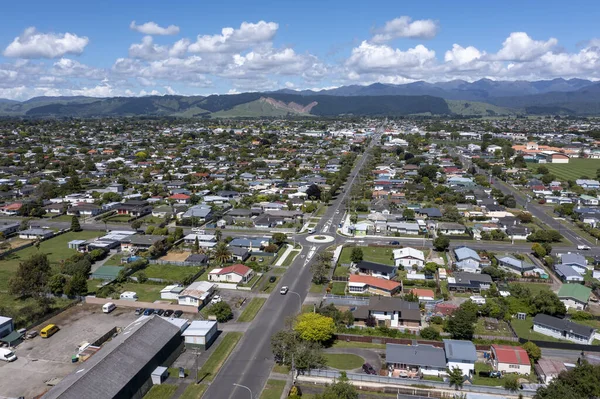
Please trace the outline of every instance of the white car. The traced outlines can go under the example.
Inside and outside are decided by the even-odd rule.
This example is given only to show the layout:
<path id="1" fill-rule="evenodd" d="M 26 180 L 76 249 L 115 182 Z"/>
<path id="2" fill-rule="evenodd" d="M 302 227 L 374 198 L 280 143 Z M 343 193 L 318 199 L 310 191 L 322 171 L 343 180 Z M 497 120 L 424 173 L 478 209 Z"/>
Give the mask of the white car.
<path id="1" fill-rule="evenodd" d="M 289 287 L 285 286 L 283 286 L 280 290 L 280 294 L 282 295 L 286 295 L 289 290 Z"/>
<path id="2" fill-rule="evenodd" d="M 220 295 L 215 295 L 211 300 L 211 304 L 214 304 L 222 302 L 222 297 L 221 299 Z"/>
<path id="3" fill-rule="evenodd" d="M 591 248 L 589 246 L 585 245 L 578 245 L 578 250 L 590 250 Z"/>

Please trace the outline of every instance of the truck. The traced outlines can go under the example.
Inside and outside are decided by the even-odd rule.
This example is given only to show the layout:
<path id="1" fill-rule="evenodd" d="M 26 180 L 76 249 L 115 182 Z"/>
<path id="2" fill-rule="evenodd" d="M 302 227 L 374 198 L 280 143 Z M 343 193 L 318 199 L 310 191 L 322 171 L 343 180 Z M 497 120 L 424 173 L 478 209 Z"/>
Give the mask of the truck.
<path id="1" fill-rule="evenodd" d="M 4 348 L 0 348 L 0 360 L 6 361 L 7 362 L 11 362 L 16 360 L 17 358 L 16 354 L 12 351 L 8 349 Z"/>

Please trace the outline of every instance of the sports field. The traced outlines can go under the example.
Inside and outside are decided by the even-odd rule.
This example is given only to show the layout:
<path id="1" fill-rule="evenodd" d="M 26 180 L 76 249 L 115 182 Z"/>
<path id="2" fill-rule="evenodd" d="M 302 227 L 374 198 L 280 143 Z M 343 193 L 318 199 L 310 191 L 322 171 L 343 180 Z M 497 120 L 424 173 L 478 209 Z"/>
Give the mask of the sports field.
<path id="1" fill-rule="evenodd" d="M 584 176 L 591 179 L 596 179 L 596 173 L 599 168 L 600 170 L 600 159 L 585 159 L 573 158 L 575 159 L 570 159 L 568 164 L 546 164 L 528 163 L 528 168 L 535 172 L 539 166 L 543 166 L 547 167 L 551 174 L 555 175 L 561 181 L 577 180 Z"/>

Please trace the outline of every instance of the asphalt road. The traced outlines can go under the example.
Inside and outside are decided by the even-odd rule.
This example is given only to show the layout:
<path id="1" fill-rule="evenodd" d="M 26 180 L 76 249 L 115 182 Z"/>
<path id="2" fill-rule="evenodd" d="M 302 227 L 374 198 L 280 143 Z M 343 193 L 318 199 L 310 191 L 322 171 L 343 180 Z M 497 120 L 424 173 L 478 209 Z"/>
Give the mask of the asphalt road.
<path id="1" fill-rule="evenodd" d="M 301 306 L 310 288 L 312 275 L 310 271 L 310 266 L 316 254 L 334 243 L 320 244 L 306 242 L 304 236 L 302 250 L 283 276 L 277 288 L 267 301 L 251 325 L 242 338 L 236 349 L 230 356 L 204 395 L 203 398 L 212 398 L 247 399 L 250 395 L 246 389 L 234 386 L 234 383 L 248 387 L 252 392 L 254 398 L 259 396 L 270 374 L 274 361 L 270 345 L 270 339 L 273 334 L 284 328 L 285 318 L 298 314 L 301 310 Z M 340 222 L 343 216 L 343 202 L 358 173 L 365 163 L 367 156 L 363 155 L 356 164 L 349 177 L 343 193 L 339 195 L 330 205 L 316 227 L 317 234 L 326 234 L 331 231 L 338 241 L 343 241 L 344 237 L 338 237 L 335 233 L 336 227 Z M 284 297 L 278 293 L 281 286 L 288 286 L 290 291 Z M 370 143 L 379 142 L 378 138 L 374 137 Z"/>

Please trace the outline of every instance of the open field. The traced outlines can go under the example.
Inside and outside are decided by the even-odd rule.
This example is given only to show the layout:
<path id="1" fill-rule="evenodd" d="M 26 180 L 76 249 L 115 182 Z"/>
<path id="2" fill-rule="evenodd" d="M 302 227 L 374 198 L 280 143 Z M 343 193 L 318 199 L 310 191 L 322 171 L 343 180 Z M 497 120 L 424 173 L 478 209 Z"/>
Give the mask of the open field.
<path id="1" fill-rule="evenodd" d="M 487 329 L 483 318 L 479 318 L 475 326 L 475 334 L 480 335 L 501 336 L 512 337 L 513 335 L 509 327 L 505 321 L 499 320 L 497 325 L 496 325 L 490 330 Z"/>
<path id="2" fill-rule="evenodd" d="M 186 260 L 191 254 L 191 252 L 189 251 L 170 251 L 164 256 L 160 258 L 161 261 L 176 262 L 182 262 Z"/>
<path id="3" fill-rule="evenodd" d="M 259 399 L 279 399 L 282 394 L 286 384 L 286 380 L 279 380 L 269 379 Z M 244 388 L 239 388 L 242 389 Z"/>
<path id="4" fill-rule="evenodd" d="M 596 159 L 587 159 L 571 158 L 568 164 L 547 164 L 527 163 L 528 168 L 535 172 L 539 166 L 544 166 L 560 180 L 564 181 L 580 179 L 582 176 L 586 176 L 591 179 L 595 179 L 596 175 L 596 171 L 600 168 L 600 160 Z"/>
<path id="5" fill-rule="evenodd" d="M 394 262 L 392 258 L 393 254 L 392 252 L 393 248 L 377 247 L 360 247 L 363 252 L 363 260 L 378 263 L 389 265 L 394 265 Z M 339 262 L 341 264 L 347 264 L 351 263 L 351 258 L 350 258 L 353 247 L 344 247 L 340 255 Z"/>
<path id="6" fill-rule="evenodd" d="M 145 302 L 153 302 L 160 299 L 160 292 L 164 285 L 160 284 L 143 284 L 131 282 L 123 283 L 119 292 L 130 291 L 136 292 L 138 297 L 138 301 Z"/>
<path id="7" fill-rule="evenodd" d="M 218 346 L 206 361 L 198 372 L 198 379 L 205 381 L 212 381 L 222 366 L 237 344 L 243 334 L 240 332 L 230 332 L 225 334 L 222 340 Z"/>
<path id="8" fill-rule="evenodd" d="M 240 322 L 249 322 L 253 320 L 262 307 L 266 301 L 266 298 L 255 297 L 246 306 L 242 313 L 239 317 L 237 321 Z"/>
<path id="9" fill-rule="evenodd" d="M 160 265 L 156 264 L 151 264 L 144 269 L 133 274 L 133 276 L 137 276 L 143 271 L 148 278 L 158 278 L 175 282 L 182 282 L 187 276 L 196 274 L 198 272 L 202 269 L 201 267 L 191 266 Z"/>
<path id="10" fill-rule="evenodd" d="M 351 370 L 359 368 L 363 365 L 364 359 L 358 355 L 352 354 L 324 353 L 324 358 L 325 356 L 327 366 L 333 368 L 340 370 Z"/>
<path id="11" fill-rule="evenodd" d="M 37 253 L 43 253 L 47 254 L 51 264 L 56 265 L 60 261 L 65 259 L 77 253 L 76 251 L 68 248 L 68 242 L 77 239 L 87 239 L 101 236 L 104 232 L 94 231 L 83 231 L 79 232 L 69 232 L 41 242 L 39 250 L 32 246 L 18 251 L 6 256 L 4 259 L 0 260 L 0 291 L 6 291 L 8 288 L 9 281 L 18 268 L 20 262 L 28 258 Z"/>

